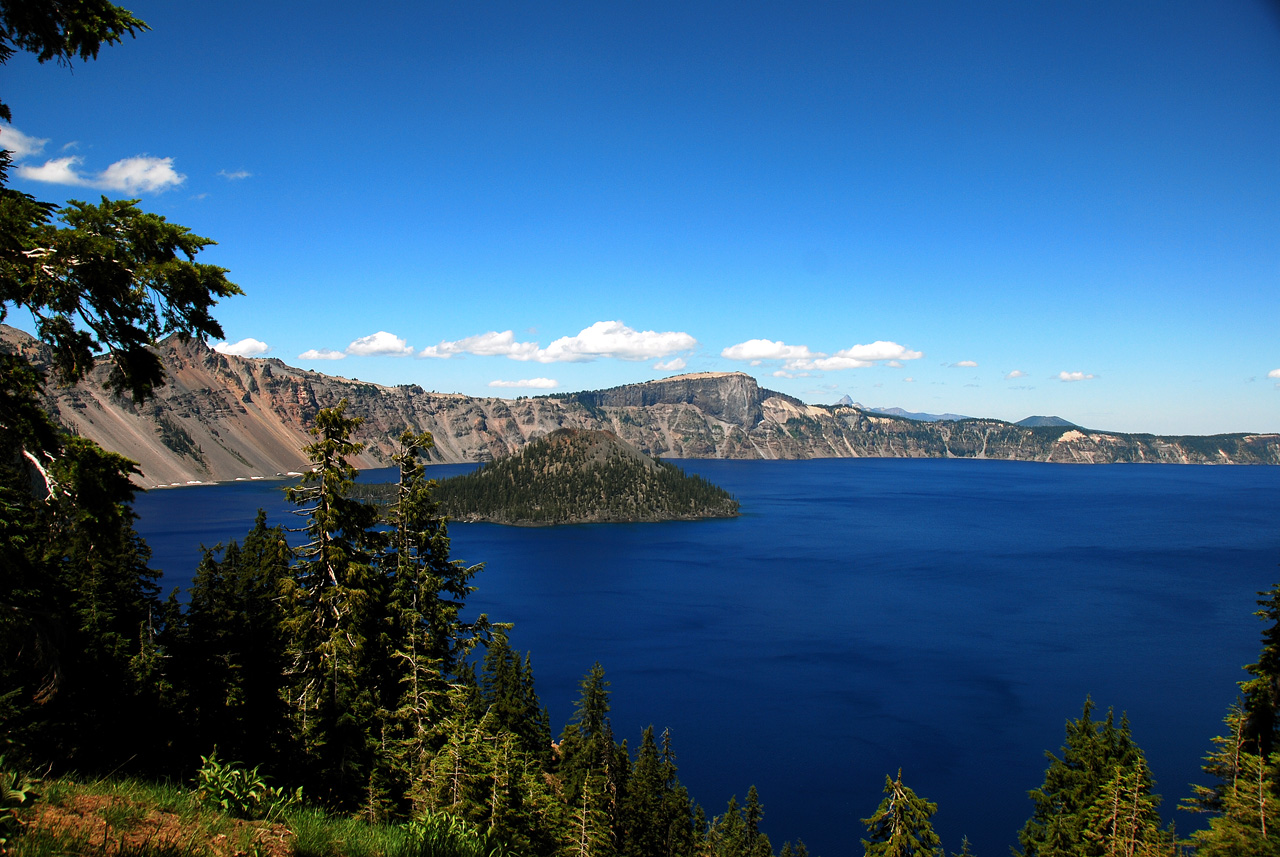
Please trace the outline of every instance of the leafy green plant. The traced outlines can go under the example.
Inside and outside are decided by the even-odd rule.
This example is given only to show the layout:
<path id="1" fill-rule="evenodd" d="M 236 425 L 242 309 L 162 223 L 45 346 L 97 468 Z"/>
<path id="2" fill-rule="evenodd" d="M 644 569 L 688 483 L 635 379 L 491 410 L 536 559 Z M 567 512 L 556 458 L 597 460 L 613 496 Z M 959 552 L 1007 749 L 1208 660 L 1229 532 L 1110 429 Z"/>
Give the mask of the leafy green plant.
<path id="1" fill-rule="evenodd" d="M 235 817 L 246 819 L 274 819 L 287 809 L 301 802 L 301 786 L 293 792 L 286 792 L 282 788 L 269 786 L 258 767 L 247 769 L 234 762 L 222 762 L 216 759 L 216 750 L 207 757 L 201 757 L 202 766 L 197 773 L 197 795 L 201 803 Z"/>
<path id="2" fill-rule="evenodd" d="M 21 831 L 21 823 L 16 814 L 17 808 L 35 799 L 37 795 L 33 782 L 28 775 L 16 769 L 9 768 L 6 764 L 4 756 L 0 754 L 0 850 L 6 848 L 9 841 Z"/>
<path id="3" fill-rule="evenodd" d="M 502 843 L 485 831 L 464 819 L 445 813 L 428 813 L 413 820 L 407 827 L 409 835 L 403 847 L 392 857 L 510 857 L 510 853 Z"/>

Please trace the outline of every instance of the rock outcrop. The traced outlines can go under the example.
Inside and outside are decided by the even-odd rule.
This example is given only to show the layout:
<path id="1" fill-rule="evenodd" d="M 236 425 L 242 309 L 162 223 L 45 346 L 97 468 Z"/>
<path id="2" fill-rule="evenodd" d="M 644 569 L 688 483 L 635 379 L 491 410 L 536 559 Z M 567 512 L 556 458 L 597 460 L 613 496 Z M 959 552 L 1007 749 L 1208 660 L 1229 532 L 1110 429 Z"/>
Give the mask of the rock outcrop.
<path id="1" fill-rule="evenodd" d="M 1093 463 L 1126 462 L 1280 464 L 1280 434 L 1169 437 L 1120 434 L 1054 426 L 1026 428 L 990 418 L 928 423 L 868 412 L 849 405 L 813 406 L 761 387 L 744 373 L 699 373 L 597 391 L 510 400 L 428 392 L 415 384 L 390 387 L 293 368 L 276 359 L 250 359 L 217 353 L 196 340 L 183 344 L 174 337 L 158 345 L 169 379 L 153 399 L 139 406 L 104 389 L 106 363 L 75 388 L 48 387 L 45 406 L 61 425 L 141 464 L 143 487 L 274 476 L 307 468 L 303 452 L 316 411 L 348 398 L 352 414 L 365 418 L 357 438 L 367 445 L 356 466 L 375 467 L 389 465 L 395 439 L 405 428 L 433 433 L 433 460 L 445 462 L 487 461 L 508 454 L 559 428 L 609 430 L 647 454 L 671 458 L 794 459 L 829 457 L 959 457 Z M 37 364 L 48 364 L 48 351 L 25 333 L 0 324 L 0 347 L 24 352 Z"/>

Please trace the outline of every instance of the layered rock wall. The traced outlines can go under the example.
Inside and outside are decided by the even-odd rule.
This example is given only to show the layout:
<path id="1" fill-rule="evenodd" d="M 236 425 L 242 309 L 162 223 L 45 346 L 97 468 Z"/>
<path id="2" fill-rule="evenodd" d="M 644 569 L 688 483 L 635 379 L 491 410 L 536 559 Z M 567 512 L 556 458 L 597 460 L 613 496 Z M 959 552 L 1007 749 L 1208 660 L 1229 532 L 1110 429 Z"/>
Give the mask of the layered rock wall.
<path id="1" fill-rule="evenodd" d="M 168 383 L 141 406 L 105 391 L 106 365 L 75 388 L 48 388 L 45 405 L 60 424 L 140 463 L 144 487 L 271 476 L 304 470 L 308 465 L 304 450 L 316 411 L 348 399 L 350 413 L 365 418 L 356 438 L 367 445 L 354 464 L 373 468 L 389 464 L 397 436 L 405 429 L 433 433 L 433 460 L 445 462 L 485 461 L 505 455 L 558 428 L 608 429 L 646 453 L 671 458 L 796 459 L 827 457 L 961 457 L 1065 462 L 1252 463 L 1280 464 L 1280 435 L 1226 435 L 1207 437 L 1166 437 L 1118 434 L 1051 427 L 1022 427 L 996 420 L 927 423 L 866 412 L 851 406 L 820 407 L 759 387 L 754 379 L 742 373 L 702 373 L 584 393 L 509 400 L 436 393 L 412 385 L 389 387 L 293 368 L 276 359 L 249 359 L 216 353 L 200 343 L 169 340 L 158 347 L 168 372 Z M 37 362 L 48 362 L 43 347 L 21 332 L 0 325 L 0 346 L 26 353 Z"/>

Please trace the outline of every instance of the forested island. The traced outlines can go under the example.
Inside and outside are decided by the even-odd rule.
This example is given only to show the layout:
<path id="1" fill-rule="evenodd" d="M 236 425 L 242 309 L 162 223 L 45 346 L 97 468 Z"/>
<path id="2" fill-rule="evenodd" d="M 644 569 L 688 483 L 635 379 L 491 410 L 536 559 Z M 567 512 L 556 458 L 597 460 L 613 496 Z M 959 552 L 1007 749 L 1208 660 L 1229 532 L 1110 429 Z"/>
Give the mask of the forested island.
<path id="1" fill-rule="evenodd" d="M 560 429 L 532 442 L 515 454 L 483 465 L 479 470 L 440 481 L 434 493 L 446 515 L 461 521 L 483 521 L 521 525 L 609 522 L 640 522 L 730 517 L 738 515 L 739 505 L 728 493 L 698 476 L 689 476 L 673 464 L 650 458 L 609 431 Z"/>

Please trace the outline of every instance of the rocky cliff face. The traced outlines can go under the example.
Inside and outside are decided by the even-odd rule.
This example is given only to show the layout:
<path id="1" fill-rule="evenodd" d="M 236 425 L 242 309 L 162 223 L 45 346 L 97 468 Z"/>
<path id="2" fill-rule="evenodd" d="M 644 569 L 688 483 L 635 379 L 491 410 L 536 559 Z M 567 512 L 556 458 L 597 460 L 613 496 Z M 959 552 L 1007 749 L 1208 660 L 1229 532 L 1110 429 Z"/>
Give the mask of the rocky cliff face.
<path id="1" fill-rule="evenodd" d="M 646 453 L 671 458 L 796 459 L 827 457 L 963 457 L 1070 462 L 1255 463 L 1280 464 L 1280 435 L 1226 435 L 1207 437 L 1164 437 L 1107 433 L 1057 427 L 1021 427 L 995 420 L 926 423 L 866 412 L 852 406 L 812 406 L 762 387 L 743 373 L 701 373 L 598 391 L 512 400 L 433 393 L 414 385 L 389 387 L 293 368 L 276 359 L 249 359 L 219 354 L 201 343 L 170 340 L 158 347 L 168 371 L 168 382 L 152 401 L 139 405 L 105 391 L 106 365 L 76 388 L 49 387 L 45 405 L 62 426 L 141 463 L 144 487 L 272 476 L 306 469 L 305 447 L 316 411 L 348 398 L 351 413 L 365 419 L 357 438 L 367 445 L 356 466 L 375 467 L 389 465 L 395 438 L 406 428 L 432 432 L 436 445 L 432 460 L 447 462 L 485 461 L 505 455 L 558 428 L 608 429 Z M 26 334 L 0 325 L 0 347 L 26 352 L 36 363 L 47 363 L 47 352 Z"/>

